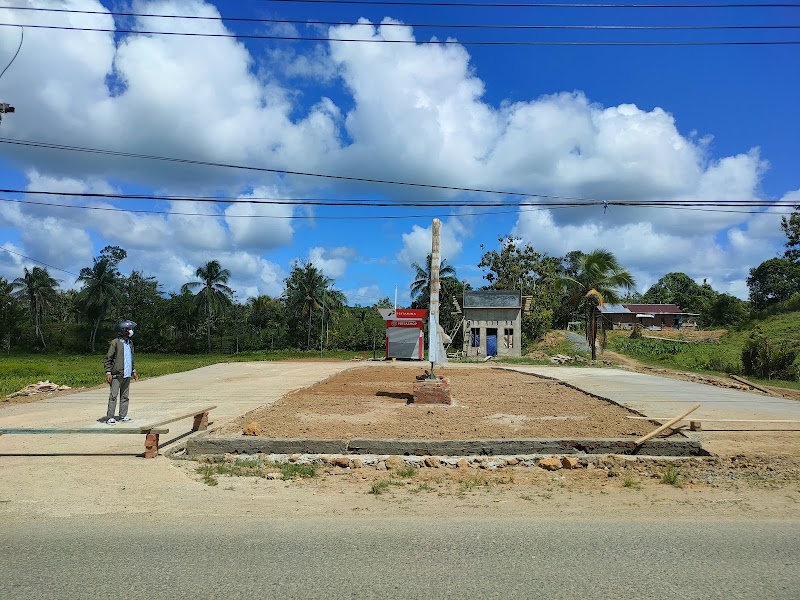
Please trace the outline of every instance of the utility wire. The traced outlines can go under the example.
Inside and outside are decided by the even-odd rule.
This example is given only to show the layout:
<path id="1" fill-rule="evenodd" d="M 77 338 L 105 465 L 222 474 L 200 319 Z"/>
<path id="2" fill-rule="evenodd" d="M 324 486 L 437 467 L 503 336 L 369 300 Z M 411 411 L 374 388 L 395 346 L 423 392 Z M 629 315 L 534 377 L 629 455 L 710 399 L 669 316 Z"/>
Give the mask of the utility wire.
<path id="1" fill-rule="evenodd" d="M 289 24 L 315 26 L 319 25 L 363 27 L 401 27 L 424 28 L 464 29 L 517 30 L 692 30 L 760 30 L 783 29 L 800 29 L 800 25 L 632 25 L 542 25 L 520 24 L 446 24 L 424 23 L 379 23 L 313 20 L 273 19 L 240 17 L 184 15 L 82 10 L 29 7 L 0 7 L 0 9 L 36 11 L 58 13 L 147 18 L 242 22 L 268 24 Z"/>
<path id="2" fill-rule="evenodd" d="M 23 44 L 24 38 L 24 27 L 20 25 L 20 41 L 17 49 L 15 53 L 10 62 L 6 66 L 0 74 L 0 79 L 8 69 L 13 63 L 17 57 L 20 51 Z"/>
<path id="3" fill-rule="evenodd" d="M 237 197 L 179 196 L 133 194 L 115 194 L 90 192 L 44 191 L 24 189 L 0 189 L 0 193 L 59 196 L 123 200 L 137 200 L 228 204 L 281 205 L 340 207 L 377 207 L 381 208 L 414 207 L 487 207 L 510 206 L 564 207 L 587 206 L 666 206 L 689 207 L 703 206 L 722 207 L 795 207 L 797 203 L 792 201 L 766 201 L 758 199 L 740 200 L 638 200 L 599 200 L 588 198 L 574 198 L 572 202 L 537 202 L 522 201 L 511 204 L 486 201 L 460 200 L 461 201 L 429 200 L 396 200 L 392 201 L 369 199 L 291 198 Z"/>
<path id="4" fill-rule="evenodd" d="M 175 163 L 236 169 L 279 174 L 312 177 L 359 182 L 476 193 L 485 193 L 503 196 L 519 197 L 600 204 L 644 203 L 644 201 L 628 201 L 616 199 L 611 200 L 586 197 L 579 197 L 485 189 L 450 186 L 412 182 L 395 181 L 305 172 L 204 161 L 171 157 L 165 157 L 66 145 L 9 138 L 0 138 L 0 143 L 59 150 L 82 152 L 111 156 L 171 162 Z M 175 200 L 181 198 L 169 196 L 116 195 L 97 194 L 97 197 L 103 197 L 152 200 L 157 199 Z M 1 191 L 5 193 L 33 193 L 27 190 L 14 190 L 6 189 Z M 57 195 L 77 195 L 93 197 L 95 193 L 62 193 Z M 464 206 L 475 206 L 477 202 L 463 203 Z M 646 201 L 655 204 L 674 201 Z M 56 192 L 42 191 L 41 194 L 57 194 Z M 183 199 L 197 201 L 200 199 L 183 197 Z M 253 203 L 256 199 L 241 199 Z M 747 199 L 733 202 L 752 202 Z M 298 199 L 280 199 L 287 202 Z M 215 200 L 207 197 L 202 200 Z M 687 205 L 695 206 L 694 201 Z M 776 203 L 764 204 L 771 206 Z M 389 206 L 396 206 L 395 202 Z"/>
<path id="5" fill-rule="evenodd" d="M 66 273 L 75 277 L 76 279 L 80 277 L 80 275 L 74 273 L 54 266 L 39 260 L 8 249 L 0 245 L 0 250 L 3 250 L 9 253 L 23 258 L 32 262 L 40 264 L 52 269 Z"/>
<path id="6" fill-rule="evenodd" d="M 281 41 L 308 41 L 323 42 L 408 44 L 438 46 L 457 45 L 468 46 L 472 45 L 479 46 L 673 46 L 747 46 L 800 45 L 800 40 L 748 41 L 671 41 L 664 42 L 654 41 L 559 41 L 509 40 L 501 41 L 479 40 L 430 40 L 337 38 L 317 36 L 288 36 L 253 34 L 212 33 L 164 31 L 150 31 L 126 29 L 95 28 L 24 24 L 27 28 L 67 31 L 114 33 L 121 34 L 180 36 L 184 37 L 254 39 Z M 0 27 L 19 25 L 8 23 L 0 23 Z"/>
<path id="7" fill-rule="evenodd" d="M 467 2 L 442 2 L 386 0 L 260 0 L 261 2 L 278 3 L 308 3 L 332 5 L 390 6 L 459 7 L 506 8 L 617 8 L 649 9 L 653 8 L 686 9 L 707 8 L 711 9 L 722 8 L 785 8 L 800 7 L 800 3 L 694 3 L 686 4 L 682 3 L 672 4 L 668 3 L 658 4 L 586 3 L 521 3 Z"/>
<path id="8" fill-rule="evenodd" d="M 299 215 L 295 214 L 285 215 L 263 215 L 259 214 L 239 215 L 231 215 L 218 213 L 183 212 L 163 211 L 148 209 L 133 209 L 113 207 L 87 206 L 5 198 L 0 197 L 0 201 L 26 205 L 128 213 L 135 214 L 151 214 L 173 216 L 187 216 L 231 219 L 229 218 L 306 220 L 391 220 L 417 218 L 444 217 L 487 216 L 507 214 L 517 214 L 569 208 L 584 208 L 598 206 L 594 204 L 546 205 L 535 205 L 533 209 L 526 205 L 516 205 L 517 209 L 471 212 L 394 215 Z M 764 211 L 733 210 L 718 208 L 696 208 L 692 205 L 630 204 L 619 204 L 618 206 L 629 208 L 652 208 L 706 212 L 746 214 L 764 214 Z M 786 206 L 792 209 L 791 205 L 766 204 L 753 206 Z M 768 214 L 788 215 L 793 213 L 774 211 Z M 498 205 L 503 208 L 509 205 Z M 428 208 L 438 208 L 433 206 Z"/>
<path id="9" fill-rule="evenodd" d="M 0 138 L 0 143 L 40 148 L 80 152 L 109 156 L 169 162 L 201 166 L 207 166 L 288 175 L 311 177 L 365 183 L 404 186 L 419 188 L 478 193 L 486 193 L 504 196 L 512 196 L 533 197 L 560 200 L 587 200 L 602 201 L 594 198 L 582 198 L 563 196 L 483 189 L 397 181 L 304 172 L 262 167 L 248 166 L 180 158 L 156 156 L 118 151 L 80 147 L 51 143 L 9 138 Z"/>

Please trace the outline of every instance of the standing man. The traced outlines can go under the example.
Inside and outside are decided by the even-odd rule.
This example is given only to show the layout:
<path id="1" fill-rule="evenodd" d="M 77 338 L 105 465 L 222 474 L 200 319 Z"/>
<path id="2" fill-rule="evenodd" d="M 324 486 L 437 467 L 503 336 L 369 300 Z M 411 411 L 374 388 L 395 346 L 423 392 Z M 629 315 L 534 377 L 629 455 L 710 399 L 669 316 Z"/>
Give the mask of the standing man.
<path id="1" fill-rule="evenodd" d="M 105 360 L 105 370 L 106 380 L 110 385 L 110 394 L 108 402 L 106 423 L 110 425 L 116 424 L 115 413 L 118 393 L 120 401 L 119 405 L 120 409 L 119 416 L 121 422 L 131 422 L 131 418 L 127 416 L 129 400 L 129 386 L 131 378 L 138 382 L 138 375 L 135 368 L 134 359 L 134 348 L 130 339 L 133 335 L 136 323 L 126 320 L 118 323 L 115 328 L 118 337 L 111 342 Z"/>

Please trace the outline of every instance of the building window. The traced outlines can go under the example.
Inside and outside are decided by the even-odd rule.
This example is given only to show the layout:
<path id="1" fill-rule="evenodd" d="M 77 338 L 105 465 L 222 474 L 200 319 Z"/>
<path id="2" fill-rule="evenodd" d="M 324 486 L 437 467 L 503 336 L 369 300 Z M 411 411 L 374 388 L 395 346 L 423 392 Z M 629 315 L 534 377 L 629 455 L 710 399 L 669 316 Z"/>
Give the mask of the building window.
<path id="1" fill-rule="evenodd" d="M 480 348 L 480 328 L 472 328 L 470 335 L 470 346 L 473 348 Z"/>
<path id="2" fill-rule="evenodd" d="M 514 332 L 513 328 L 504 328 L 504 338 L 505 348 L 510 349 L 514 347 Z"/>

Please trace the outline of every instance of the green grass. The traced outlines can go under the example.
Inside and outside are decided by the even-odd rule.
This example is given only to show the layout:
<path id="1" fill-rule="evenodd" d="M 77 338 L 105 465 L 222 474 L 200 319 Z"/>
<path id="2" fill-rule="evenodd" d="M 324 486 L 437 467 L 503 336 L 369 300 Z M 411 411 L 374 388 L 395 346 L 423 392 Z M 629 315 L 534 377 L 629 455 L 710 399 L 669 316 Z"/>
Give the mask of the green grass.
<path id="1" fill-rule="evenodd" d="M 376 495 L 379 495 L 389 490 L 390 482 L 387 480 L 378 480 L 373 483 L 368 493 Z"/>
<path id="2" fill-rule="evenodd" d="M 663 473 L 661 482 L 665 484 L 671 485 L 679 488 L 683 487 L 683 478 L 678 468 L 673 466 L 669 466 L 665 468 Z"/>
<path id="3" fill-rule="evenodd" d="M 281 471 L 283 480 L 289 480 L 295 478 L 314 478 L 318 476 L 318 469 L 317 465 L 309 464 L 286 463 L 279 465 Z"/>
<path id="4" fill-rule="evenodd" d="M 761 320 L 749 321 L 736 329 L 730 330 L 722 336 L 719 343 L 685 343 L 647 339 L 630 339 L 628 332 L 608 332 L 608 349 L 630 356 L 644 363 L 667 368 L 709 374 L 724 374 L 743 375 L 742 353 L 746 342 L 752 330 L 758 325 L 774 346 L 786 345 L 795 348 L 800 347 L 800 312 L 788 312 L 771 315 Z M 747 376 L 753 382 L 776 386 L 800 389 L 800 382 L 776 380 L 767 381 Z M 645 332 L 656 336 L 659 332 Z"/>
<path id="5" fill-rule="evenodd" d="M 412 478 L 416 474 L 417 470 L 414 466 L 408 466 L 399 468 L 394 471 L 398 476 L 404 478 Z"/>
<path id="6" fill-rule="evenodd" d="M 55 384 L 73 387 L 90 387 L 104 385 L 103 365 L 105 357 L 104 352 L 92 355 L 50 355 L 46 354 L 0 355 L 0 398 L 42 380 L 48 380 Z M 152 354 L 137 352 L 136 359 L 137 371 L 141 377 L 146 378 L 187 371 L 217 363 L 259 361 L 297 360 L 307 358 L 318 358 L 320 352 L 282 351 L 273 352 L 250 352 L 235 354 L 172 355 Z M 325 358 L 348 360 L 362 353 L 348 352 L 325 352 Z"/>

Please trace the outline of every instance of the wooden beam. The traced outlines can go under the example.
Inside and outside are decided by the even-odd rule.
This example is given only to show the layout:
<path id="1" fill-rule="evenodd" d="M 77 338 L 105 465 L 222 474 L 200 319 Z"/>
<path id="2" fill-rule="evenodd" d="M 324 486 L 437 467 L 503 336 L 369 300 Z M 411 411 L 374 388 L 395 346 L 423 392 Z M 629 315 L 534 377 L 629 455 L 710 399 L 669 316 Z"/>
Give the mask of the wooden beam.
<path id="1" fill-rule="evenodd" d="M 216 404 L 206 407 L 192 410 L 192 411 L 149 424 L 141 426 L 138 431 L 141 433 L 147 433 L 149 432 L 156 433 L 155 428 L 172 422 L 207 413 L 216 408 L 217 408 Z"/>
<path id="2" fill-rule="evenodd" d="M 140 435 L 144 433 L 138 428 L 118 428 L 109 426 L 108 428 L 0 428 L 0 433 L 5 434 L 41 434 L 45 435 L 66 434 L 135 434 Z M 170 429 L 164 428 L 153 428 L 149 432 L 159 434 L 168 433 Z"/>
<path id="3" fill-rule="evenodd" d="M 717 419 L 706 417 L 696 417 L 692 420 L 698 421 L 713 422 L 741 422 L 764 423 L 800 423 L 800 420 L 786 419 Z M 625 417 L 629 419 L 663 421 L 671 418 L 669 417 L 651 417 L 629 416 Z M 689 420 L 687 419 L 679 419 L 682 420 Z"/>
<path id="4" fill-rule="evenodd" d="M 682 420 L 691 413 L 701 406 L 700 402 L 693 405 L 683 413 L 667 422 L 648 434 L 638 439 L 635 443 L 637 446 L 642 444 L 659 433 L 667 429 L 672 425 Z"/>
<path id="5" fill-rule="evenodd" d="M 773 394 L 773 392 L 763 387 L 753 383 L 743 378 L 734 375 L 730 375 L 731 378 L 738 382 L 749 386 L 753 388 L 768 394 Z"/>

